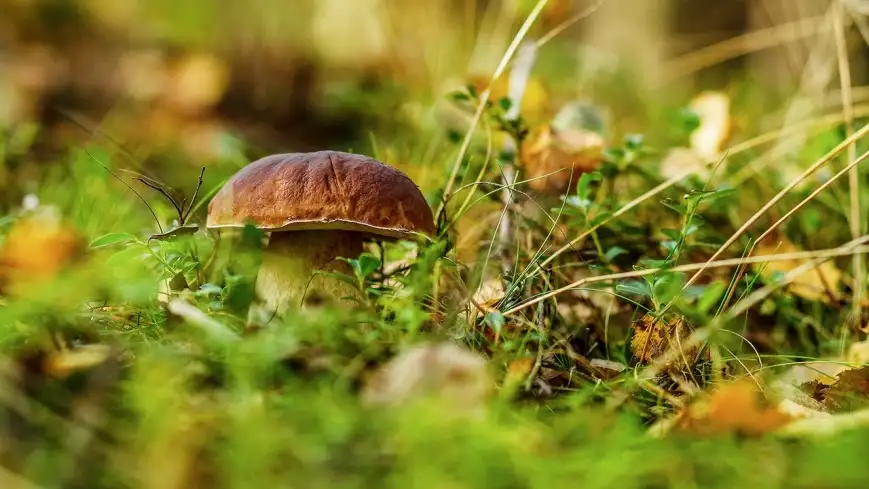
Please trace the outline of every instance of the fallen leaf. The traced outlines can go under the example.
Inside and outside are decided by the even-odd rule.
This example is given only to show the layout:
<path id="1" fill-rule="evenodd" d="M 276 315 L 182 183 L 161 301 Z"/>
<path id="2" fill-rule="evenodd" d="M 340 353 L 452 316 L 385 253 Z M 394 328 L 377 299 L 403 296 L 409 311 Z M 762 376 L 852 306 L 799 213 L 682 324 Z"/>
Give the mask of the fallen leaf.
<path id="1" fill-rule="evenodd" d="M 536 191 L 553 195 L 561 195 L 570 190 L 584 173 L 596 170 L 603 160 L 604 141 L 601 135 L 593 131 L 576 129 L 557 131 L 547 124 L 532 130 L 520 149 L 521 161 L 529 182 L 529 187 Z"/>
<path id="2" fill-rule="evenodd" d="M 798 276 L 787 286 L 787 290 L 804 299 L 829 303 L 831 299 L 830 294 L 837 294 L 842 281 L 842 273 L 832 261 L 827 261 L 819 266 L 803 273 Z M 762 264 L 755 265 L 755 269 L 760 269 L 763 277 L 767 280 L 775 280 L 778 275 L 789 273 L 806 262 L 798 260 L 783 260 L 781 261 L 772 261 Z M 757 256 L 791 253 L 801 251 L 798 247 L 784 237 L 778 236 L 775 240 L 769 239 L 759 244 L 757 248 Z"/>
<path id="3" fill-rule="evenodd" d="M 713 91 L 707 91 L 701 93 L 692 100 L 689 106 L 699 117 L 700 125 L 690 134 L 690 146 L 703 159 L 716 159 L 722 147 L 729 136 L 731 131 L 730 106 L 730 101 L 727 95 L 721 92 Z"/>
<path id="4" fill-rule="evenodd" d="M 844 370 L 837 375 L 836 382 L 828 387 L 822 388 L 820 392 L 823 405 L 832 412 L 854 411 L 861 409 L 869 408 L 869 366 L 860 368 Z"/>
<path id="5" fill-rule="evenodd" d="M 733 432 L 749 436 L 757 436 L 774 431 L 790 422 L 793 418 L 780 410 L 777 405 L 769 405 L 761 401 L 755 384 L 746 380 L 739 380 L 724 385 L 716 390 L 709 396 L 690 404 L 678 417 L 674 427 L 680 430 L 705 435 L 712 435 Z"/>
<path id="6" fill-rule="evenodd" d="M 631 324 L 633 331 L 631 342 L 631 350 L 634 356 L 642 363 L 648 363 L 663 355 L 672 347 L 682 350 L 681 343 L 687 341 L 693 327 L 681 316 L 673 315 L 665 319 L 660 319 L 648 314 Z M 689 350 L 681 351 L 681 355 L 674 359 L 671 365 L 688 363 L 692 365 L 699 349 L 695 348 Z"/>
<path id="7" fill-rule="evenodd" d="M 83 256 L 87 245 L 83 237 L 78 231 L 64 223 L 56 213 L 48 209 L 42 209 L 17 222 L 10 231 L 0 252 L 0 291 L 14 295 L 18 295 L 48 279 L 53 278 L 65 268 Z"/>
<path id="8" fill-rule="evenodd" d="M 486 360 L 479 355 L 451 343 L 429 344 L 414 347 L 400 354 L 377 370 L 365 383 L 362 394 L 363 403 L 374 406 L 394 406 L 424 399 L 435 398 L 451 403 L 460 410 L 479 408 L 491 393 L 493 385 L 488 370 Z"/>
<path id="9" fill-rule="evenodd" d="M 609 360 L 596 358 L 590 360 L 590 364 L 600 375 L 604 379 L 609 379 L 617 376 L 626 370 L 628 368 L 621 363 Z"/>
<path id="10" fill-rule="evenodd" d="M 483 281 L 473 296 L 475 302 L 484 307 L 491 308 L 501 300 L 506 294 L 503 283 L 500 278 L 491 278 Z"/>

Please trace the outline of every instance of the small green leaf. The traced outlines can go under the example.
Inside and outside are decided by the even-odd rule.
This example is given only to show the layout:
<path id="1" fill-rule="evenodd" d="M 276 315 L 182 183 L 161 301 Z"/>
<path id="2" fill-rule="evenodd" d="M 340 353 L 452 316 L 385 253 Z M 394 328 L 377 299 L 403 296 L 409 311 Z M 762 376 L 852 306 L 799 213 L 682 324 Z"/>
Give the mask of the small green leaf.
<path id="1" fill-rule="evenodd" d="M 583 173 L 580 178 L 577 184 L 576 194 L 579 199 L 584 200 L 588 200 L 590 192 L 590 186 L 592 182 L 603 180 L 600 172 L 594 171 L 596 172 Z"/>
<path id="2" fill-rule="evenodd" d="M 654 283 L 653 290 L 654 296 L 659 302 L 664 303 L 668 302 L 678 296 L 686 280 L 684 274 L 672 272 L 663 275 L 656 279 Z"/>
<path id="3" fill-rule="evenodd" d="M 621 254 L 627 253 L 627 250 L 618 246 L 614 246 L 607 250 L 602 258 L 605 263 L 609 263 L 618 256 L 623 255 Z"/>
<path id="4" fill-rule="evenodd" d="M 367 278 L 381 266 L 381 260 L 377 257 L 369 253 L 364 253 L 359 257 L 358 264 L 358 273 L 360 274 L 360 278 Z"/>
<path id="5" fill-rule="evenodd" d="M 101 248 L 116 244 L 132 241 L 136 241 L 138 239 L 135 235 L 128 233 L 109 233 L 93 240 L 90 244 L 90 248 Z"/>
<path id="6" fill-rule="evenodd" d="M 491 328 L 497 332 L 500 332 L 503 327 L 505 323 L 505 318 L 501 313 L 496 311 L 488 313 L 485 317 L 485 321 Z"/>
<path id="7" fill-rule="evenodd" d="M 661 233 L 667 238 L 671 240 L 679 240 L 681 237 L 681 230 L 669 228 L 664 228 L 666 229 L 661 229 Z"/>
<path id="8" fill-rule="evenodd" d="M 720 281 L 711 283 L 708 287 L 706 287 L 703 293 L 698 300 L 697 307 L 700 313 L 705 314 L 709 311 L 714 304 L 719 301 L 726 289 L 725 283 Z"/>
<path id="9" fill-rule="evenodd" d="M 616 285 L 615 291 L 622 294 L 637 295 L 644 297 L 652 297 L 652 291 L 649 285 L 643 281 L 633 280 Z"/>
<path id="10" fill-rule="evenodd" d="M 612 213 L 610 212 L 601 212 L 592 219 L 591 224 L 592 226 L 596 226 L 604 222 L 612 217 Z"/>
<path id="11" fill-rule="evenodd" d="M 453 101 L 468 101 L 471 99 L 471 95 L 469 93 L 462 91 L 453 91 L 446 96 Z"/>
<path id="12" fill-rule="evenodd" d="M 644 136 L 641 134 L 630 134 L 625 137 L 624 142 L 626 148 L 632 151 L 635 151 L 643 146 L 644 142 Z"/>

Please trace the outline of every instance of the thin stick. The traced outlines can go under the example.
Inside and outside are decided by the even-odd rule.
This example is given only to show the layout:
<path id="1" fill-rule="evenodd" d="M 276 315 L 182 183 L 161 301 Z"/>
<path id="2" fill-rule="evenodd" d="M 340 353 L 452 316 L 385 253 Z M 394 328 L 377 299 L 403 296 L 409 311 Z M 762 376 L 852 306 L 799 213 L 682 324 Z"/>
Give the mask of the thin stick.
<path id="1" fill-rule="evenodd" d="M 841 256 L 849 256 L 856 253 L 862 254 L 869 253 L 869 246 L 862 246 L 858 247 L 840 247 L 824 250 L 796 252 L 772 255 L 767 255 L 743 258 L 737 258 L 701 263 L 686 264 L 670 268 L 655 268 L 583 278 L 570 284 L 537 296 L 502 313 L 506 316 L 510 315 L 566 291 L 578 288 L 590 283 L 608 282 L 651 275 L 664 271 L 677 272 L 686 272 L 711 268 L 717 268 L 739 266 L 745 264 L 749 264 L 822 258 L 829 258 Z"/>
<path id="2" fill-rule="evenodd" d="M 540 38 L 536 43 L 536 47 L 539 48 L 559 35 L 564 31 L 581 20 L 591 15 L 601 7 L 605 0 L 597 0 L 596 2 L 577 13 L 558 25 L 542 36 Z"/>
<path id="3" fill-rule="evenodd" d="M 99 162 L 99 160 L 95 157 L 87 150 L 85 150 L 86 154 L 101 166 L 108 172 L 129 189 L 141 200 L 148 209 L 155 220 L 160 233 L 164 232 L 159 220 L 159 219 L 153 209 L 143 197 L 131 186 L 122 179 L 110 169 L 106 166 Z"/>
<path id="4" fill-rule="evenodd" d="M 183 225 L 191 213 L 193 209 L 200 190 L 203 184 L 203 180 L 206 167 L 202 166 L 201 170 L 195 190 L 191 199 L 189 208 L 185 212 L 185 213 L 182 217 L 182 222 L 179 223 L 179 225 Z"/>
<path id="5" fill-rule="evenodd" d="M 836 43 L 839 75 L 841 90 L 842 110 L 848 137 L 854 132 L 853 96 L 851 90 L 851 75 L 849 63 L 845 30 L 845 8 L 842 0 L 834 2 L 835 13 L 833 17 L 833 23 Z M 850 228 L 853 240 L 863 234 L 860 195 L 860 172 L 858 167 L 854 166 L 849 173 L 850 221 Z M 862 325 L 863 300 L 866 296 L 866 279 L 864 271 L 864 257 L 855 254 L 852 258 L 852 266 L 855 283 L 853 292 L 854 296 L 852 305 L 854 317 L 858 325 Z M 847 147 L 848 162 L 853 162 L 856 158 L 856 143 L 851 143 Z"/>
<path id="6" fill-rule="evenodd" d="M 155 185 L 142 178 L 135 178 L 135 179 L 166 197 L 171 203 L 176 210 L 179 217 L 179 220 L 183 220 L 183 216 L 182 209 L 173 197 L 163 188 L 157 185 Z"/>

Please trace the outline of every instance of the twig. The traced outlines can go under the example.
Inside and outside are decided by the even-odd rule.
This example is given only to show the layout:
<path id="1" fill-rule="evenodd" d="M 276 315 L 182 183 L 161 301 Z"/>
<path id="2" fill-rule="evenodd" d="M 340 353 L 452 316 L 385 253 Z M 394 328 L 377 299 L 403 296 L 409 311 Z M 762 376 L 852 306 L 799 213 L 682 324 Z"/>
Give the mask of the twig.
<path id="1" fill-rule="evenodd" d="M 167 198 L 171 203 L 176 210 L 180 220 L 182 217 L 182 210 L 175 198 L 170 195 L 165 189 L 157 185 L 151 183 L 144 179 L 136 177 L 138 178 L 134 179 L 142 183 L 148 187 L 158 192 Z"/>
<path id="2" fill-rule="evenodd" d="M 843 247 L 814 251 L 797 252 L 773 255 L 767 255 L 744 258 L 737 258 L 682 265 L 670 268 L 653 268 L 584 278 L 544 294 L 539 295 L 508 310 L 503 312 L 504 316 L 510 315 L 566 291 L 578 288 L 590 283 L 603 282 L 608 282 L 651 275 L 664 271 L 675 272 L 685 272 L 715 268 L 730 267 L 748 264 L 821 258 L 829 258 L 841 256 L 849 256 L 856 253 L 862 254 L 869 253 L 869 245 L 859 247 Z"/>
<path id="3" fill-rule="evenodd" d="M 239 336 L 230 329 L 221 323 L 213 319 L 201 310 L 188 302 L 180 299 L 171 299 L 168 304 L 168 310 L 173 314 L 182 318 L 192 325 L 198 328 L 208 335 L 209 337 L 222 343 L 238 340 Z"/>
<path id="4" fill-rule="evenodd" d="M 123 184 L 129 189 L 143 202 L 150 212 L 154 218 L 160 232 L 163 233 L 164 231 L 160 223 L 159 219 L 153 209 L 148 203 L 133 187 L 128 184 L 116 174 L 106 166 L 99 162 L 99 160 L 92 155 L 88 150 L 85 150 L 86 154 L 101 166 L 119 181 Z"/>
<path id="5" fill-rule="evenodd" d="M 200 190 L 203 184 L 203 179 L 206 168 L 203 166 L 199 175 L 198 182 L 190 202 L 190 207 L 187 208 L 183 216 L 179 225 L 183 225 L 186 221 L 193 209 Z"/>
<path id="6" fill-rule="evenodd" d="M 851 88 L 851 76 L 845 29 L 845 9 L 843 0 L 834 1 L 835 12 L 833 18 L 841 93 L 842 110 L 848 137 L 854 132 L 853 98 Z M 850 222 L 850 228 L 853 240 L 857 238 L 863 233 L 860 190 L 860 172 L 858 167 L 854 166 L 849 172 Z M 866 295 L 866 279 L 864 271 L 864 257 L 856 255 L 852 259 L 852 267 L 855 281 L 853 302 L 852 306 L 854 318 L 859 328 L 862 324 L 863 301 Z M 850 143 L 847 149 L 848 162 L 853 162 L 856 158 L 856 143 Z"/>

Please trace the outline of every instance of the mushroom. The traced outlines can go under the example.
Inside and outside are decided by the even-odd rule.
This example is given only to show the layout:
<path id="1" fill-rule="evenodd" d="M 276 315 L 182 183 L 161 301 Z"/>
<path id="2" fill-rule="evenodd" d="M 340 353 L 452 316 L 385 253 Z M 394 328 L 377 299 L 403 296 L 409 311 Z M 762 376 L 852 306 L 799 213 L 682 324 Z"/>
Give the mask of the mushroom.
<path id="1" fill-rule="evenodd" d="M 365 240 L 375 237 L 387 240 L 428 238 L 436 232 L 431 210 L 416 184 L 405 174 L 370 157 L 335 151 L 319 151 L 310 153 L 291 153 L 266 156 L 244 167 L 229 180 L 208 205 L 207 228 L 242 228 L 249 222 L 270 234 L 256 282 L 256 293 L 270 311 L 281 314 L 291 307 L 302 304 L 305 296 L 312 293 L 323 298 L 341 298 L 354 295 L 356 291 L 351 285 L 329 277 L 310 277 L 315 270 L 347 273 L 350 269 L 338 257 L 356 258 L 363 252 Z"/>

